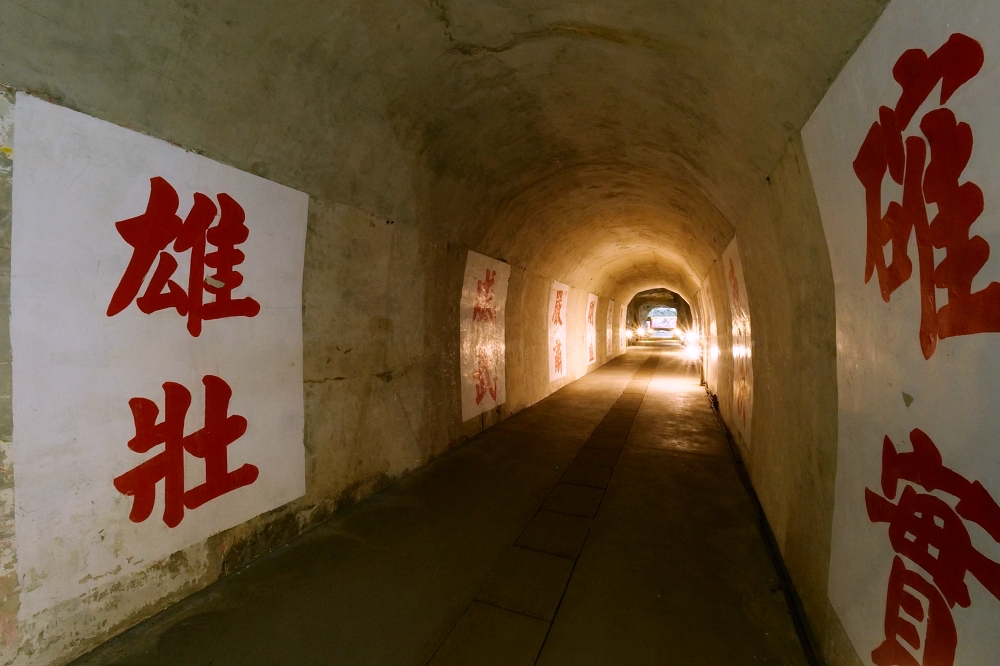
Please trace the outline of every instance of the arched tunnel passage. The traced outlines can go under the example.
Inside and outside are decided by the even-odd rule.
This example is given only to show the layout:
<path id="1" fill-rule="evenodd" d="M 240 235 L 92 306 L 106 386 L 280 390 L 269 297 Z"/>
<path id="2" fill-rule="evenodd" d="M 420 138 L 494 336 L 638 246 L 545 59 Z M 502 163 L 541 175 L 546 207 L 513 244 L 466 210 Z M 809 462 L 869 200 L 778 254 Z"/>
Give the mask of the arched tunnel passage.
<path id="1" fill-rule="evenodd" d="M 680 339 L 682 332 L 691 331 L 694 327 L 694 320 L 691 308 L 687 301 L 673 291 L 663 288 L 655 288 L 641 291 L 630 300 L 626 312 L 627 329 L 637 333 L 641 327 L 644 332 L 654 330 L 671 332 L 671 337 Z"/>
<path id="2" fill-rule="evenodd" d="M 932 322 L 928 300 L 938 247 L 881 311 L 891 285 L 860 238 L 878 227 L 874 176 L 902 177 L 898 146 L 918 145 L 916 135 L 873 147 L 896 123 L 894 61 L 952 63 L 940 103 L 955 106 L 962 131 L 995 122 L 980 106 L 992 88 L 994 42 L 992 5 L 972 0 L 786 0 L 749 2 L 624 0 L 338 0 L 57 3 L 25 0 L 0 6 L 0 240 L 0 374 L 0 664 L 15 666 L 79 663 L 759 663 L 864 663 L 880 643 L 892 557 L 863 504 L 881 460 L 861 443 L 890 437 L 872 429 L 891 416 L 895 441 L 905 441 L 926 398 L 911 383 L 946 393 L 926 369 L 944 363 L 956 378 L 990 355 L 948 327 L 920 329 L 920 348 L 883 354 L 883 339 L 904 339 L 878 313 Z M 627 342 L 656 308 L 672 308 L 690 340 Z M 987 203 L 995 200 L 988 156 L 993 134 L 981 132 L 968 170 Z M 979 603 L 956 623 L 972 654 L 996 654 L 986 638 L 968 638 L 993 618 Z M 941 458 L 969 462 L 982 446 L 962 440 Z M 886 383 L 866 370 L 906 378 L 906 385 L 867 395 Z M 972 406 L 947 402 L 968 423 L 983 421 Z M 941 26 L 973 32 L 950 39 Z"/>

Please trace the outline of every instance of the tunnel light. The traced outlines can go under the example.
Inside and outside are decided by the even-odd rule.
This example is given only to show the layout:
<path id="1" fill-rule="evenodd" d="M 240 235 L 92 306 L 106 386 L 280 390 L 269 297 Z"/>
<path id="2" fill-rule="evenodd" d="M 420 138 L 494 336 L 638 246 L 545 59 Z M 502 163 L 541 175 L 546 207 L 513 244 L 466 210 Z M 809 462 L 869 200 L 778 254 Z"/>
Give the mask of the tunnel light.
<path id="1" fill-rule="evenodd" d="M 634 337 L 635 333 L 633 330 L 627 330 L 626 333 L 626 339 L 630 340 Z"/>
<path id="2" fill-rule="evenodd" d="M 697 345 L 692 344 L 685 347 L 685 356 L 688 360 L 693 361 L 698 361 L 701 357 L 701 348 Z"/>
<path id="3" fill-rule="evenodd" d="M 713 345 L 710 350 L 710 356 L 713 361 L 717 360 L 720 355 L 720 351 L 718 346 Z"/>

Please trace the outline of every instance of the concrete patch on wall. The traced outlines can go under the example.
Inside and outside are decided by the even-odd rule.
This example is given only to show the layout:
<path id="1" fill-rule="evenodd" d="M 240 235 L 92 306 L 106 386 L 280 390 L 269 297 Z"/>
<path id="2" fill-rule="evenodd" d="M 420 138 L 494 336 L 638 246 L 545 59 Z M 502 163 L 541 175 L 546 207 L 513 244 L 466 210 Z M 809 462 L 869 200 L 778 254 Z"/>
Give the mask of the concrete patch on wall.
<path id="1" fill-rule="evenodd" d="M 10 252 L 13 127 L 14 92 L 0 86 L 0 662 L 7 663 L 20 639 L 16 618 L 19 601 L 19 590 L 17 584 L 17 563 L 15 543 L 14 498 L 14 475 L 12 449 L 11 376 L 9 329 L 8 324 L 9 306 Z"/>
<path id="2" fill-rule="evenodd" d="M 419 466 L 447 447 L 446 430 L 428 432 L 424 414 L 429 402 L 421 360 L 424 330 L 423 282 L 399 277 L 420 275 L 418 240 L 413 225 L 384 219 L 357 208 L 312 200 L 310 204 L 309 234 L 307 238 L 304 283 L 304 355 L 306 406 L 306 502 L 319 519 L 341 506 L 352 504 L 385 479 L 393 479 Z M 426 440 L 436 441 L 441 449 L 434 451 L 426 449 Z"/>
<path id="3" fill-rule="evenodd" d="M 829 585 L 830 599 L 864 663 L 920 663 L 940 665 L 994 663 L 1000 648 L 1000 522 L 1000 456 L 995 443 L 1000 433 L 1000 419 L 995 404 L 1000 374 L 1000 227 L 996 213 L 1000 198 L 1000 124 L 995 115 L 1000 82 L 1000 4 L 970 0 L 894 0 L 836 80 L 802 132 L 830 255 L 835 283 L 839 404 L 839 437 Z"/>

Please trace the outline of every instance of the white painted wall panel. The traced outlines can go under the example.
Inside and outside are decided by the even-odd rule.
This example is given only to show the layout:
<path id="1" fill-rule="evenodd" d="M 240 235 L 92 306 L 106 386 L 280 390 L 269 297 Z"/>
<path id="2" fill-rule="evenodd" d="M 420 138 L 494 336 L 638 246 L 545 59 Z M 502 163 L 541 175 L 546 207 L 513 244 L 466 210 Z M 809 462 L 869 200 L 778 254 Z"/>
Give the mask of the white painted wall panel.
<path id="1" fill-rule="evenodd" d="M 551 288 L 547 316 L 549 372 L 549 381 L 555 381 L 566 376 L 568 368 L 567 329 L 569 294 L 570 290 L 569 286 L 554 280 Z"/>
<path id="2" fill-rule="evenodd" d="M 505 317 L 510 268 L 508 264 L 469 250 L 466 265 L 460 309 L 462 418 L 465 421 L 506 402 L 506 374 Z"/>
<path id="3" fill-rule="evenodd" d="M 1000 650 L 1000 589 L 996 585 L 1000 556 L 1000 511 L 993 503 L 974 521 L 959 503 L 974 493 L 964 483 L 978 481 L 987 499 L 1000 497 L 1000 412 L 995 408 L 1000 379 L 999 293 L 1000 193 L 1000 126 L 996 112 L 1000 78 L 1000 4 L 978 0 L 894 0 L 839 76 L 802 132 L 830 253 L 836 292 L 839 411 L 839 439 L 829 596 L 855 646 L 866 663 L 878 663 L 904 623 L 916 630 L 922 646 L 904 648 L 929 665 L 994 663 Z M 929 637 L 929 623 L 896 612 L 900 578 L 889 578 L 894 565 L 910 571 L 906 590 L 926 609 L 931 607 L 938 638 Z M 928 440 L 939 453 L 922 458 L 923 477 L 907 471 L 893 481 L 893 451 L 907 453 Z M 903 505 L 907 495 L 927 504 L 903 543 L 889 534 L 915 515 Z M 871 130 L 887 140 L 857 162 Z M 956 645 L 940 640 L 940 631 L 953 621 Z M 904 506 L 888 524 L 879 513 L 888 505 Z M 943 475 L 947 469 L 954 483 L 934 486 L 930 474 Z M 905 81 L 914 101 L 900 103 Z M 909 265 L 892 279 L 893 250 L 899 268 Z M 975 200 L 980 197 L 985 209 L 979 215 Z M 968 308 L 970 295 L 984 294 Z M 937 532 L 938 522 L 946 525 L 947 535 Z M 955 323 L 969 329 L 956 335 Z M 921 77 L 931 82 L 918 91 Z M 966 589 L 968 599 L 954 597 Z"/>
<path id="4" fill-rule="evenodd" d="M 749 303 L 745 283 L 743 269 L 737 239 L 733 239 L 722 255 L 723 267 L 730 307 L 732 327 L 733 383 L 733 409 L 732 420 L 748 445 L 751 440 L 751 432 L 753 397 L 753 345 Z"/>
<path id="5" fill-rule="evenodd" d="M 183 150 L 166 143 L 21 94 L 17 95 L 14 154 L 11 310 L 17 562 L 20 587 L 20 617 L 26 618 L 65 599 L 75 598 L 114 576 L 124 576 L 222 530 L 295 499 L 304 493 L 302 346 L 302 275 L 308 196 Z M 223 314 L 206 286 L 225 285 L 214 268 L 190 281 L 193 250 L 177 250 L 169 237 L 161 249 L 179 263 L 173 275 L 186 316 L 173 307 L 144 314 L 132 299 L 110 317 L 108 308 L 134 253 L 115 224 L 147 212 L 153 178 L 162 178 L 176 193 L 176 214 L 184 220 L 200 192 L 203 204 L 222 207 L 226 194 L 245 211 L 248 238 L 235 246 L 246 258 L 234 268 L 244 279 L 231 293 L 232 299 L 251 298 L 259 304 L 259 314 L 205 320 L 197 337 L 191 331 L 198 307 L 204 300 L 204 315 Z M 135 500 L 116 489 L 115 480 L 153 457 L 166 463 L 160 475 L 182 485 L 157 482 L 151 515 L 137 523 L 129 519 Z M 225 474 L 206 476 L 210 463 L 194 454 L 205 441 L 219 441 L 230 427 L 224 472 L 258 470 L 253 481 L 200 504 L 196 487 L 208 480 L 233 480 Z M 233 393 L 204 440 L 181 440 L 206 424 L 204 377 L 220 377 Z M 138 429 L 129 402 L 141 398 L 156 406 L 155 423 L 170 422 L 172 431 L 152 433 L 145 453 L 128 448 Z M 192 398 L 187 413 L 164 403 L 167 381 L 181 386 Z M 169 527 L 164 505 L 169 491 L 172 505 L 183 512 L 180 522 Z M 138 295 L 142 296 L 163 256 L 157 251 Z M 166 217 L 147 225 L 139 221 L 132 230 L 165 231 Z M 220 236 L 209 229 L 208 253 Z M 196 249 L 205 234 L 191 233 Z M 170 209 L 169 192 L 161 203 Z M 242 435 L 238 416 L 247 422 Z"/>

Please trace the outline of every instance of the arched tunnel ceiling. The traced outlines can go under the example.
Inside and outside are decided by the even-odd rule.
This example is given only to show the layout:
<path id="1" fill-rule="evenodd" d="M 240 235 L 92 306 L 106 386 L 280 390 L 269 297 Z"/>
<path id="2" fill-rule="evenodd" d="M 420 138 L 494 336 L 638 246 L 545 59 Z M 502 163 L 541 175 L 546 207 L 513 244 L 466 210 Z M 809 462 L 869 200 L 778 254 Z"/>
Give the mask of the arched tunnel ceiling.
<path id="1" fill-rule="evenodd" d="M 592 2 L 541 0 L 430 1 L 430 8 L 403 16 L 388 10 L 379 15 L 367 3 L 366 20 L 413 41 L 380 59 L 392 115 L 429 170 L 425 188 L 433 211 L 451 211 L 472 246 L 545 275 L 615 298 L 626 299 L 641 289 L 665 285 L 689 298 L 734 233 L 731 224 L 751 184 L 764 179 L 884 5 L 883 0 L 708 0 Z"/>
<path id="2" fill-rule="evenodd" d="M 75 108 L 149 133 L 305 190 L 329 202 L 351 204 L 385 216 L 418 221 L 425 240 L 469 247 L 622 302 L 644 287 L 667 286 L 688 297 L 732 236 L 744 201 L 777 163 L 789 138 L 801 127 L 829 84 L 880 13 L 887 0 L 340 0 L 290 0 L 281 3 L 239 0 L 146 0 L 105 12 L 98 3 L 68 3 L 51 17 L 8 2 L 0 16 L 19 28 L 8 31 L 0 72 L 23 88 L 49 94 Z M 57 26 L 51 53 L 39 54 L 34 34 L 47 34 Z M 50 72 L 74 71 L 70 79 L 49 91 Z"/>

